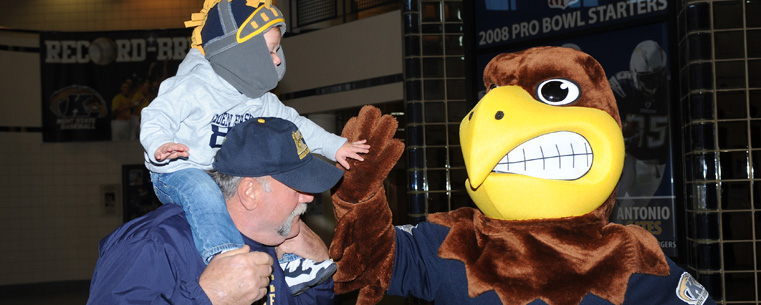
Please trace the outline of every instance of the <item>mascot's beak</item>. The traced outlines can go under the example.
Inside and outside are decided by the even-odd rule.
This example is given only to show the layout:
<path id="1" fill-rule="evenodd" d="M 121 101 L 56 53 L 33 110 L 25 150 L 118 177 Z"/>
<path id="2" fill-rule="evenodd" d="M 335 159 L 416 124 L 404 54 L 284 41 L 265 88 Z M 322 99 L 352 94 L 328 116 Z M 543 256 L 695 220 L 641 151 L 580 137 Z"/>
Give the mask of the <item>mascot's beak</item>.
<path id="1" fill-rule="evenodd" d="M 592 211 L 605 202 L 615 188 L 623 168 L 624 152 L 623 138 L 618 123 L 607 113 L 597 108 L 565 106 L 554 106 L 537 101 L 520 86 L 504 86 L 490 90 L 462 121 L 460 128 L 460 141 L 468 176 L 466 187 L 470 195 L 485 215 L 499 219 L 530 219 L 553 218 L 582 215 Z"/>
<path id="2" fill-rule="evenodd" d="M 519 87 L 510 86 L 496 88 L 487 93 L 460 124 L 460 140 L 471 188 L 478 188 L 492 171 L 501 159 L 518 143 L 524 142 L 531 138 L 535 128 L 542 124 L 531 124 L 533 119 L 520 114 L 529 113 L 535 113 L 541 109 L 526 109 L 526 107 L 541 107 L 542 105 L 534 100 L 526 91 Z"/>

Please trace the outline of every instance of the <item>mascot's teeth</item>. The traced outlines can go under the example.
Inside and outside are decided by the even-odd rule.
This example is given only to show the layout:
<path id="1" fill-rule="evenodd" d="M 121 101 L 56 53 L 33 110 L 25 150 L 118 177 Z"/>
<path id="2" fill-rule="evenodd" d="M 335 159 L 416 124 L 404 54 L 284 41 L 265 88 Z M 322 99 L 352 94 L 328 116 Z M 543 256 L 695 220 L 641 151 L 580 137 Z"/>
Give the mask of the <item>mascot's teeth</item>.
<path id="1" fill-rule="evenodd" d="M 493 171 L 497 173 L 512 173 L 545 179 L 564 180 L 575 180 L 585 175 L 591 167 L 593 159 L 591 147 L 587 140 L 579 134 L 565 131 L 561 131 L 543 135 L 532 139 L 518 146 L 501 159 Z"/>

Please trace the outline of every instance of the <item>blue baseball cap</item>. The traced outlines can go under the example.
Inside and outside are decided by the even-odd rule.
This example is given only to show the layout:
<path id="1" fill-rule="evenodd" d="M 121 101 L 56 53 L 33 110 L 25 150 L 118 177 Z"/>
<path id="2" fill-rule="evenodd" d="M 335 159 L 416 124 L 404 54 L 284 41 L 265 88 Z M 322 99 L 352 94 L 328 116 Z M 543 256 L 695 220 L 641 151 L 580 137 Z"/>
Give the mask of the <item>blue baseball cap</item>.
<path id="1" fill-rule="evenodd" d="M 339 181 L 343 174 L 342 170 L 331 164 L 312 155 L 298 128 L 291 122 L 283 119 L 271 117 L 251 119 L 237 125 L 230 129 L 213 163 L 214 169 L 223 174 L 241 177 L 254 177 L 269 176 L 296 190 L 307 193 L 321 193 L 330 189 Z"/>

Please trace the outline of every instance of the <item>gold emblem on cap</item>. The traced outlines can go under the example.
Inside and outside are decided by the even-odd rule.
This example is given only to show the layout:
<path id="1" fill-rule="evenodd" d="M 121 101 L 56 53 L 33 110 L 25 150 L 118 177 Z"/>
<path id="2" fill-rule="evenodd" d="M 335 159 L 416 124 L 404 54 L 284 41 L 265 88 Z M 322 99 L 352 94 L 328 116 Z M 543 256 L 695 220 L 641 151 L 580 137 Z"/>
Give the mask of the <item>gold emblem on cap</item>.
<path id="1" fill-rule="evenodd" d="M 292 137 L 295 143 L 297 150 L 298 155 L 300 159 L 302 159 L 306 157 L 310 151 L 302 136 L 302 135 L 299 130 L 295 130 L 297 131 L 292 132 Z"/>
<path id="2" fill-rule="evenodd" d="M 258 121 L 258 123 L 265 123 L 265 120 L 262 118 L 260 118 L 256 121 Z"/>

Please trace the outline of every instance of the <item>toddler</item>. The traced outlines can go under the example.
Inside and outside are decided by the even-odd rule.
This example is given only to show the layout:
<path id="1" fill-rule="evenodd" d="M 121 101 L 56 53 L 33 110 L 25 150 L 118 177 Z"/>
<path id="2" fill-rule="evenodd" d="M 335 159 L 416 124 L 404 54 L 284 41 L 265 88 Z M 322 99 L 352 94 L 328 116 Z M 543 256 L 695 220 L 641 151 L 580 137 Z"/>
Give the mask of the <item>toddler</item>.
<path id="1" fill-rule="evenodd" d="M 369 152 L 369 147 L 364 140 L 350 143 L 345 138 L 329 133 L 291 108 L 284 105 L 270 92 L 284 76 L 285 60 L 280 42 L 285 30 L 284 18 L 278 9 L 268 3 L 260 4 L 256 1 L 236 0 L 207 0 L 201 12 L 193 15 L 192 21 L 186 22 L 187 27 L 195 26 L 192 38 L 193 46 L 179 67 L 176 75 L 162 82 L 157 96 L 150 105 L 143 109 L 141 116 L 140 139 L 145 151 L 145 163 L 150 172 L 155 192 L 163 204 L 171 203 L 183 206 L 198 251 L 206 264 L 218 253 L 242 247 L 243 240 L 228 214 L 223 195 L 216 183 L 205 171 L 212 169 L 212 162 L 230 128 L 249 119 L 259 117 L 280 117 L 296 124 L 312 151 L 339 163 L 348 169 L 346 158 L 363 160 L 359 154 Z M 280 262 L 286 274 L 286 280 L 295 295 L 330 277 L 337 269 L 331 259 L 320 263 L 293 255 L 284 255 Z"/>

